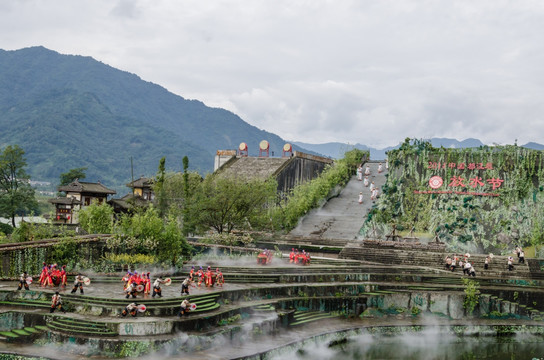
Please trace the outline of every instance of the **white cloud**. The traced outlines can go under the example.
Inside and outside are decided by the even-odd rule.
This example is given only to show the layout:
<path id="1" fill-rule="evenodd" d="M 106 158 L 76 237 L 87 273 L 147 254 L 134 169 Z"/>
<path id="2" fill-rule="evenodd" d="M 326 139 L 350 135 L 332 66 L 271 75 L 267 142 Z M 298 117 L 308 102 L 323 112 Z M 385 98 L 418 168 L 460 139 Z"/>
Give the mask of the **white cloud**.
<path id="1" fill-rule="evenodd" d="M 544 46 L 540 35 L 544 33 L 544 3 L 530 0 L 434 1 L 355 1 L 299 1 L 231 0 L 208 2 L 193 0 L 174 1 L 160 0 L 83 0 L 75 2 L 70 0 L 13 0 L 0 3 L 0 48 L 15 49 L 35 45 L 42 45 L 62 53 L 86 55 L 161 85 L 183 97 L 200 99 L 210 106 L 224 107 L 238 114 L 247 122 L 291 140 L 311 142 L 339 141 L 385 147 L 396 144 L 406 137 L 431 137 L 478 138 L 487 143 L 542 142 L 544 95 Z"/>

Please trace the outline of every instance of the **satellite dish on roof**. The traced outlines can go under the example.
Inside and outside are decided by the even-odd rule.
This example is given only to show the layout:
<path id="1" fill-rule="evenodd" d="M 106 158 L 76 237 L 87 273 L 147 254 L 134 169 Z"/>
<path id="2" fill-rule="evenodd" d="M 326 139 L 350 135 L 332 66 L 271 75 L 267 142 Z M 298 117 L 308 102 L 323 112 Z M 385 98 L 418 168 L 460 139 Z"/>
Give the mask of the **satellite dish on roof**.
<path id="1" fill-rule="evenodd" d="M 260 157 L 264 156 L 268 157 L 269 155 L 269 142 L 265 140 L 262 140 L 259 144 L 259 155 Z"/>

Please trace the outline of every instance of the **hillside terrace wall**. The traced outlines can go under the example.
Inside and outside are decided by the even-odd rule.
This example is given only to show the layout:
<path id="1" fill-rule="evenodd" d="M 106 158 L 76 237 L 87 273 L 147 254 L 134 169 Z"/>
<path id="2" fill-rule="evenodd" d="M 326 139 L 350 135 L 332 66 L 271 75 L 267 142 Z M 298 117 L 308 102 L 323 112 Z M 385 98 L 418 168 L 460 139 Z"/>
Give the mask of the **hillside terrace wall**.
<path id="1" fill-rule="evenodd" d="M 278 191 L 286 193 L 293 189 L 296 185 L 313 179 L 320 175 L 327 165 L 331 165 L 334 160 L 327 158 L 303 153 L 295 151 L 290 161 L 287 162 L 280 168 L 275 173 L 278 184 Z"/>

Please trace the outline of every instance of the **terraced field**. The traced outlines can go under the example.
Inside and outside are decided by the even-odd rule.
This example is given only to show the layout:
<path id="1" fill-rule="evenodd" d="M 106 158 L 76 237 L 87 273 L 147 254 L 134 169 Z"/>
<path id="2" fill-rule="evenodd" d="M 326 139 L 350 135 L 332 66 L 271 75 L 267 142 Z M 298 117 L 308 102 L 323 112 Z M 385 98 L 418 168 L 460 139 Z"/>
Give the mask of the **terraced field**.
<path id="1" fill-rule="evenodd" d="M 248 328 L 253 329 L 251 334 L 244 335 L 287 333 L 295 330 L 297 335 L 311 333 L 316 326 L 331 329 L 365 325 L 369 317 L 375 322 L 384 316 L 384 321 L 390 316 L 412 318 L 420 313 L 441 314 L 440 321 L 450 322 L 464 317 L 462 302 L 464 294 L 461 273 L 453 273 L 436 268 L 410 266 L 396 267 L 380 264 L 373 264 L 347 259 L 330 259 L 317 260 L 309 266 L 296 266 L 278 258 L 272 266 L 244 266 L 213 264 L 221 267 L 227 281 L 224 287 L 195 287 L 190 296 L 175 296 L 179 285 L 193 264 L 189 264 L 178 274 L 171 274 L 173 284 L 168 296 L 161 298 L 139 298 L 134 301 L 146 304 L 147 311 L 135 317 L 120 318 L 120 313 L 132 299 L 126 300 L 120 290 L 120 274 L 112 276 L 93 276 L 92 285 L 83 296 L 76 294 L 63 294 L 67 314 L 49 314 L 49 303 L 52 290 L 35 289 L 29 292 L 0 289 L 0 310 L 24 314 L 25 322 L 34 325 L 2 330 L 0 342 L 31 342 L 44 334 L 60 341 L 76 338 L 78 343 L 87 343 L 92 339 L 102 339 L 102 344 L 115 344 L 133 341 L 153 341 L 155 349 L 177 340 L 181 331 L 194 337 L 193 343 L 209 343 L 217 334 L 236 332 Z M 512 320 L 544 325 L 542 304 L 537 300 L 542 298 L 542 285 L 536 280 L 518 281 L 517 285 L 510 279 L 487 277 L 478 279 L 482 293 L 481 308 L 487 315 L 486 319 Z M 198 306 L 188 316 L 177 318 L 180 304 L 185 297 Z M 100 289 L 99 293 L 94 294 L 93 289 Z"/>

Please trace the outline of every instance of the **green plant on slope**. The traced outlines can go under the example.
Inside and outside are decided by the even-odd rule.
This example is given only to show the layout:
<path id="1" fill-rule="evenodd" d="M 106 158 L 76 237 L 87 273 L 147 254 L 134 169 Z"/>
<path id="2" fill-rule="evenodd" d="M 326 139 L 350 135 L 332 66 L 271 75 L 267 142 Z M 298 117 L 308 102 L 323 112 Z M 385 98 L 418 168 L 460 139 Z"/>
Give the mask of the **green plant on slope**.
<path id="1" fill-rule="evenodd" d="M 463 278 L 464 290 L 465 296 L 463 304 L 464 309 L 466 310 L 467 314 L 471 315 L 474 311 L 476 307 L 479 303 L 480 294 L 479 287 L 479 282 L 470 279 Z"/>

